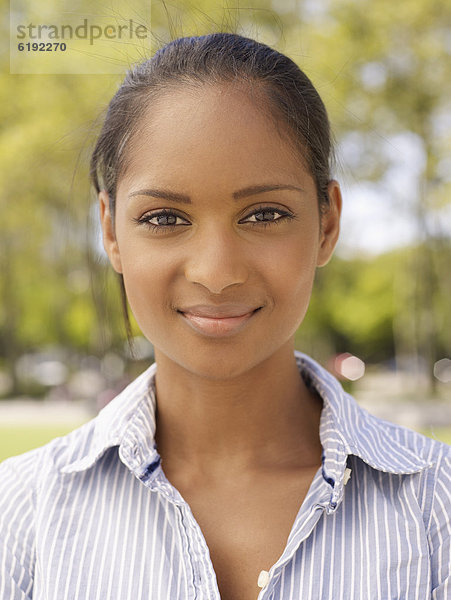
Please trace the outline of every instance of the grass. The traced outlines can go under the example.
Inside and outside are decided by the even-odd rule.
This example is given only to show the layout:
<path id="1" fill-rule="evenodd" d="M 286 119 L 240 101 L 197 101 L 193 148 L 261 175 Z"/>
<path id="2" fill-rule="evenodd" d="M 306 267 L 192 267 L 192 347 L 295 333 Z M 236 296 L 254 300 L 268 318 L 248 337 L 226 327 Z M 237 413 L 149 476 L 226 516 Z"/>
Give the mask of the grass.
<path id="1" fill-rule="evenodd" d="M 80 425 L 77 423 L 72 426 L 68 425 L 56 426 L 58 425 L 22 426 L 0 426 L 0 461 L 10 456 L 13 456 L 43 445 L 56 437 L 65 435 Z M 423 434 L 447 443 L 451 445 L 451 427 L 437 427 L 422 431 Z"/>
<path id="2" fill-rule="evenodd" d="M 451 445 L 451 427 L 431 427 L 428 429 L 422 430 L 423 435 L 433 438 Z"/>
<path id="3" fill-rule="evenodd" d="M 0 461 L 11 456 L 17 455 L 45 444 L 56 437 L 63 436 L 79 426 L 79 422 L 72 425 L 50 425 L 28 426 L 0 426 Z"/>

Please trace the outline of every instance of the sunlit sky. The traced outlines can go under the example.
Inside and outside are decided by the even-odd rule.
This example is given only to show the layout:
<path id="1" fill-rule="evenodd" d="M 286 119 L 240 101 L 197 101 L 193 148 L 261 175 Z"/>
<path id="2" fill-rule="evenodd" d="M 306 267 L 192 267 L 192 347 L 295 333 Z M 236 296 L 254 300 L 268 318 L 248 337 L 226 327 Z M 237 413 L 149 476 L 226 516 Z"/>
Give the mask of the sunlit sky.
<path id="1" fill-rule="evenodd" d="M 368 185 L 357 185 L 350 189 L 343 191 L 343 209 L 340 238 L 337 247 L 337 254 L 348 257 L 362 253 L 376 255 L 410 243 L 416 238 L 416 225 L 413 219 L 406 215 L 395 214 L 390 202 L 383 194 L 379 194 Z"/>
<path id="2" fill-rule="evenodd" d="M 362 151 L 359 147 L 352 147 L 352 143 L 346 143 L 339 150 L 339 156 L 342 167 L 336 176 L 342 185 L 343 205 L 341 235 L 337 250 L 338 254 L 345 257 L 363 254 L 375 255 L 419 241 L 424 233 L 418 223 L 416 215 L 416 205 L 421 193 L 421 181 L 425 158 L 420 140 L 414 134 L 407 133 L 391 137 L 385 149 L 388 153 L 391 165 L 380 182 L 374 183 L 358 179 L 358 174 L 349 168 L 353 161 L 353 154 Z M 444 234 L 451 236 L 451 206 L 442 208 L 440 213 L 430 213 L 427 221 L 430 232 L 440 231 Z"/>

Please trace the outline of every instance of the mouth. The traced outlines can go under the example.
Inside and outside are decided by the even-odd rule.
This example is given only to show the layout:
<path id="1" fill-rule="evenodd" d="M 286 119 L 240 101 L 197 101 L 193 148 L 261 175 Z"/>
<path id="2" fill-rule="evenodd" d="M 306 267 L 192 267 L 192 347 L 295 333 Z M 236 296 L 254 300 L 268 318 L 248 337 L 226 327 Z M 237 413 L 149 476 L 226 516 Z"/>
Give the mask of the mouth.
<path id="1" fill-rule="evenodd" d="M 241 331 L 254 316 L 260 311 L 262 307 L 253 308 L 247 305 L 229 304 L 220 306 L 206 305 L 200 305 L 191 307 L 177 311 L 182 317 L 193 329 L 202 334 L 211 337 L 225 337 L 233 335 Z"/>

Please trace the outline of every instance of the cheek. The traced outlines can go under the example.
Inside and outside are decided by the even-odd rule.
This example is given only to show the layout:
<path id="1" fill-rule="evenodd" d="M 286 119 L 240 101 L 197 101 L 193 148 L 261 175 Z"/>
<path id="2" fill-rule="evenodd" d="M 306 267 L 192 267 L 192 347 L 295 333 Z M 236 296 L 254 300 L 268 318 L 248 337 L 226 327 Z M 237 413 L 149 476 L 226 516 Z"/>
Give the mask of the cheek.
<path id="1" fill-rule="evenodd" d="M 287 247 L 280 257 L 278 265 L 272 269 L 271 286 L 274 296 L 274 304 L 279 325 L 288 335 L 292 335 L 302 323 L 308 308 L 312 291 L 316 270 L 316 262 L 318 243 L 314 236 L 308 236 L 308 238 L 298 239 Z"/>
<path id="2" fill-rule="evenodd" d="M 171 266 L 168 262 L 167 257 L 162 256 L 154 250 L 149 249 L 147 244 L 134 243 L 121 253 L 122 268 L 125 288 L 128 300 L 132 311 L 138 324 L 146 335 L 149 331 L 149 327 L 153 328 L 161 322 L 160 312 L 169 305 L 169 292 L 172 273 Z"/>
<path id="3" fill-rule="evenodd" d="M 292 301 L 298 296 L 309 295 L 315 274 L 318 246 L 318 242 L 313 235 L 296 235 L 286 239 L 278 248 L 269 248 L 261 254 L 262 273 L 266 271 L 262 268 L 265 264 L 271 267 L 267 271 L 271 285 L 279 298 L 288 301 Z"/>

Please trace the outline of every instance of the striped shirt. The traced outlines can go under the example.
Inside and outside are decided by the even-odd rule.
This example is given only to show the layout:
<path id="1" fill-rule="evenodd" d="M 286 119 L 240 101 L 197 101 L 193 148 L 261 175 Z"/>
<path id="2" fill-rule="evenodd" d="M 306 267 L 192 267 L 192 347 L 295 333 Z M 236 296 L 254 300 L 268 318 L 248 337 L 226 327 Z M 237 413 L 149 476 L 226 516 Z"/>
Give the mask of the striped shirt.
<path id="1" fill-rule="evenodd" d="M 207 544 L 188 504 L 164 475 L 155 443 L 155 363 L 133 382 L 92 420 L 77 430 L 38 449 L 6 460 L 0 466 L 0 600 L 178 600 L 219 600 L 218 587 Z M 295 352 L 300 375 L 323 399 L 320 432 L 324 458 L 301 505 L 281 557 L 259 577 L 258 600 L 314 600 L 428 599 L 443 600 L 451 598 L 450 560 L 451 502 L 450 447 L 409 430 L 378 419 L 361 409 L 335 378 L 308 356 Z"/>

